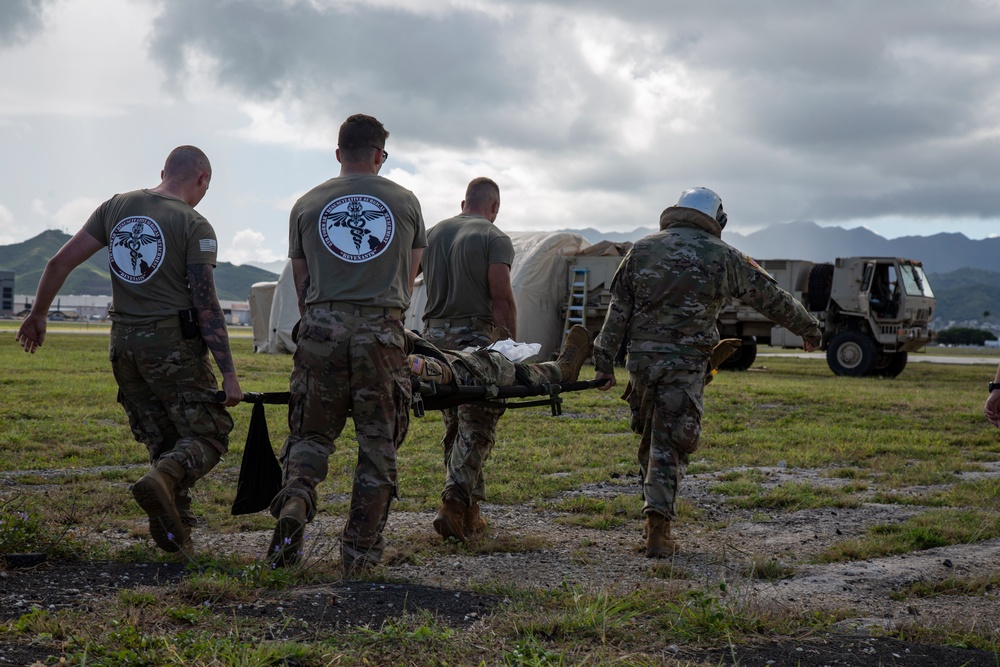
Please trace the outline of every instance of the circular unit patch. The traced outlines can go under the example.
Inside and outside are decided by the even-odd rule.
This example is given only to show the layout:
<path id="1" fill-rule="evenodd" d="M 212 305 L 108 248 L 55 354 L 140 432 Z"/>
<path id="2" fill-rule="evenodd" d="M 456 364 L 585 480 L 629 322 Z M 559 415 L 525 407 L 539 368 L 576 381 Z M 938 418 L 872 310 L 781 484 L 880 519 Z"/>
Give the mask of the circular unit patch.
<path id="1" fill-rule="evenodd" d="M 371 260 L 384 252 L 394 237 L 395 227 L 392 213 L 386 204 L 376 197 L 364 195 L 348 195 L 334 200 L 326 205 L 319 217 L 319 232 L 325 247 L 334 255 L 348 262 L 359 263 Z"/>
<path id="2" fill-rule="evenodd" d="M 155 221 L 145 216 L 132 216 L 124 219 L 117 223 L 110 233 L 109 254 L 109 265 L 113 274 L 123 281 L 135 284 L 145 282 L 156 272 L 161 265 L 166 252 L 165 242 L 161 229 Z"/>

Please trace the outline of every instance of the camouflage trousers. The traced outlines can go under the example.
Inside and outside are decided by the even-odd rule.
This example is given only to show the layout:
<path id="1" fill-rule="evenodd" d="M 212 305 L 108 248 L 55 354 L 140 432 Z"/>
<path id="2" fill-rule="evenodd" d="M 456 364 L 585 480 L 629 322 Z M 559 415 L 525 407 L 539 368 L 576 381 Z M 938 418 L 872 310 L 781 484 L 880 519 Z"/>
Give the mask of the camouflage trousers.
<path id="1" fill-rule="evenodd" d="M 483 470 L 496 442 L 496 427 L 506 408 L 500 400 L 491 405 L 470 403 L 442 411 L 445 425 L 445 434 L 443 440 L 446 481 L 442 496 L 442 500 L 457 500 L 467 505 L 485 500 L 485 481 Z M 498 352 L 479 351 L 470 353 L 457 351 L 472 346 L 487 345 L 493 342 L 489 334 L 483 331 L 478 339 L 470 328 L 451 329 L 451 337 L 446 330 L 428 329 L 425 333 L 425 339 L 445 349 L 444 353 L 451 363 L 458 384 L 465 386 L 511 386 L 519 381 L 531 385 L 560 381 L 560 371 L 555 363 L 531 364 L 514 364 Z"/>
<path id="2" fill-rule="evenodd" d="M 403 327 L 398 319 L 377 315 L 359 315 L 312 306 L 300 322 L 291 376 L 288 415 L 289 435 L 282 450 L 283 486 L 271 504 L 271 513 L 277 518 L 286 499 L 293 497 L 305 499 L 310 520 L 317 509 L 316 486 L 328 476 L 328 458 L 335 450 L 335 441 L 342 433 L 349 413 L 353 416 L 359 453 L 354 473 L 349 515 L 341 537 L 342 559 L 355 565 L 379 563 L 384 547 L 382 533 L 397 486 L 397 450 L 404 440 L 409 423 L 410 384 Z"/>
<path id="3" fill-rule="evenodd" d="M 186 523 L 193 523 L 191 487 L 213 469 L 228 449 L 229 435 L 233 428 L 233 421 L 226 408 L 214 398 L 218 387 L 204 342 L 200 337 L 183 339 L 178 321 L 161 323 L 157 326 L 132 327 L 115 323 L 112 328 L 109 349 L 109 357 L 119 390 L 119 400 L 128 418 L 135 439 L 146 446 L 152 465 L 162 458 L 174 459 L 182 465 L 185 475 L 177 499 L 178 509 Z"/>
<path id="4" fill-rule="evenodd" d="M 496 440 L 496 427 L 506 408 L 500 400 L 494 406 L 467 404 L 441 411 L 445 430 L 442 440 L 446 479 L 441 498 L 458 500 L 468 505 L 485 499 L 485 481 L 483 475 L 483 467 L 491 452 Z M 459 327 L 428 328 L 423 331 L 422 337 L 440 349 L 461 351 L 471 347 L 479 348 L 491 344 L 494 339 L 493 332 L 471 326 Z M 465 384 L 462 378 L 458 378 L 459 384 Z M 466 381 L 471 379 L 466 372 Z"/>
<path id="5" fill-rule="evenodd" d="M 689 462 L 689 456 L 697 450 L 700 441 L 705 370 L 673 369 L 650 373 L 630 372 L 631 392 L 626 396 L 631 410 L 631 430 L 641 435 L 638 456 L 643 482 L 644 514 L 657 513 L 671 520 L 676 519 L 676 503 L 680 484 Z"/>

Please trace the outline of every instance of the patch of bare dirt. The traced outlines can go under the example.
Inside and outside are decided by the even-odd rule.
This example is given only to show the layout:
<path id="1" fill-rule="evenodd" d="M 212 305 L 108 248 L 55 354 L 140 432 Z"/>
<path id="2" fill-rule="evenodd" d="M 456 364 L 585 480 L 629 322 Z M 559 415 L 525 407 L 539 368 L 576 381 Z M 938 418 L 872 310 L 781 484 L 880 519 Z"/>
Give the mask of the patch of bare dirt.
<path id="1" fill-rule="evenodd" d="M 729 598 L 754 610 L 775 606 L 791 611 L 837 612 L 844 617 L 835 634 L 698 653 L 677 649 L 677 658 L 729 665 L 1000 665 L 1000 654 L 949 647 L 905 644 L 878 635 L 909 626 L 987 631 L 1000 636 L 1000 617 L 996 590 L 976 596 L 947 595 L 893 600 L 892 594 L 915 583 L 990 576 L 1000 569 L 1000 539 L 848 563 L 816 565 L 808 561 L 819 552 L 843 540 L 861 536 L 871 526 L 902 521 L 926 508 L 870 503 L 857 508 L 765 512 L 735 509 L 710 490 L 719 475 L 703 474 L 686 478 L 681 497 L 695 508 L 696 519 L 682 520 L 674 527 L 684 550 L 668 564 L 643 558 L 641 524 L 633 519 L 605 531 L 566 524 L 567 513 L 524 506 L 484 505 L 483 513 L 491 525 L 482 544 L 471 548 L 441 543 L 431 528 L 433 513 L 391 512 L 385 534 L 389 542 L 383 574 L 400 584 L 347 582 L 265 596 L 258 605 L 227 609 L 227 613 L 274 618 L 274 626 L 292 634 L 357 624 L 377 626 L 404 611 L 424 609 L 458 627 L 475 622 L 503 605 L 502 597 L 470 593 L 484 585 L 547 589 L 569 586 L 591 591 L 627 591 L 688 582 L 693 586 L 725 587 Z M 172 585 L 181 574 L 180 566 L 103 563 L 46 564 L 33 570 L 0 572 L 0 618 L 13 618 L 31 608 L 85 607 L 93 596 L 110 595 L 123 586 Z M 214 553 L 263 554 L 270 538 L 269 531 L 222 535 L 202 526 L 193 532 L 197 549 Z M 313 561 L 336 562 L 342 517 L 322 514 L 307 529 L 307 557 Z M 765 485 L 799 482 L 834 485 L 846 483 L 811 470 L 763 469 Z M 604 497 L 641 493 L 637 477 L 591 485 L 565 494 Z M 792 575 L 776 582 L 748 577 L 751 564 L 773 560 L 782 564 Z M 136 539 L 125 533 L 109 533 L 104 537 L 126 544 Z M 508 543 L 514 550 L 490 553 L 490 541 Z M 1000 476 L 1000 465 L 994 465 L 976 476 Z M 12 648 L 0 645 L 1 665 Z"/>

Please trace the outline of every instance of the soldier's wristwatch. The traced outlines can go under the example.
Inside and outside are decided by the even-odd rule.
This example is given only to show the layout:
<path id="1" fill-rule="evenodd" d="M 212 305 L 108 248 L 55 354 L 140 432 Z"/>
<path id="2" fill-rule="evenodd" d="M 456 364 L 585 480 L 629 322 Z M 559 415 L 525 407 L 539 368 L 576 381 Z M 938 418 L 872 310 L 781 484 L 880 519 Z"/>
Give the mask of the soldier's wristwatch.
<path id="1" fill-rule="evenodd" d="M 988 385 L 989 392 L 991 392 L 997 389 L 1000 389 L 1000 382 L 990 382 Z"/>

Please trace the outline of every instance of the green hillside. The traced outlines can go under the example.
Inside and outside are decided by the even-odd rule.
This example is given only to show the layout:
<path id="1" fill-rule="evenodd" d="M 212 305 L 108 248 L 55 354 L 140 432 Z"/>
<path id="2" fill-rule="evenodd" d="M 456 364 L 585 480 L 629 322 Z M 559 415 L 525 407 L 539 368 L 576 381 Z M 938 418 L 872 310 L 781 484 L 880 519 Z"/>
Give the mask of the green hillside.
<path id="1" fill-rule="evenodd" d="M 954 321 L 975 320 L 997 322 L 1000 317 L 1000 273 L 978 269 L 962 269 L 954 272 L 938 274 L 929 274 L 928 278 L 936 297 L 935 321 Z M 983 315 L 990 312 L 989 318 Z"/>
<path id="2" fill-rule="evenodd" d="M 276 281 L 279 275 L 250 265 L 236 265 L 220 261 L 214 273 L 217 291 L 220 299 L 244 301 L 248 300 L 251 285 L 258 282 Z"/>
<path id="3" fill-rule="evenodd" d="M 27 241 L 0 247 L 0 270 L 15 271 L 15 294 L 34 294 L 46 262 L 70 239 L 70 235 L 58 230 L 47 230 Z M 252 266 L 239 266 L 221 261 L 215 271 L 215 280 L 219 298 L 224 300 L 247 301 L 251 284 L 257 282 L 277 280 L 277 274 Z M 63 296 L 74 295 L 110 295 L 111 283 L 106 254 L 98 252 L 70 275 L 59 294 Z"/>

